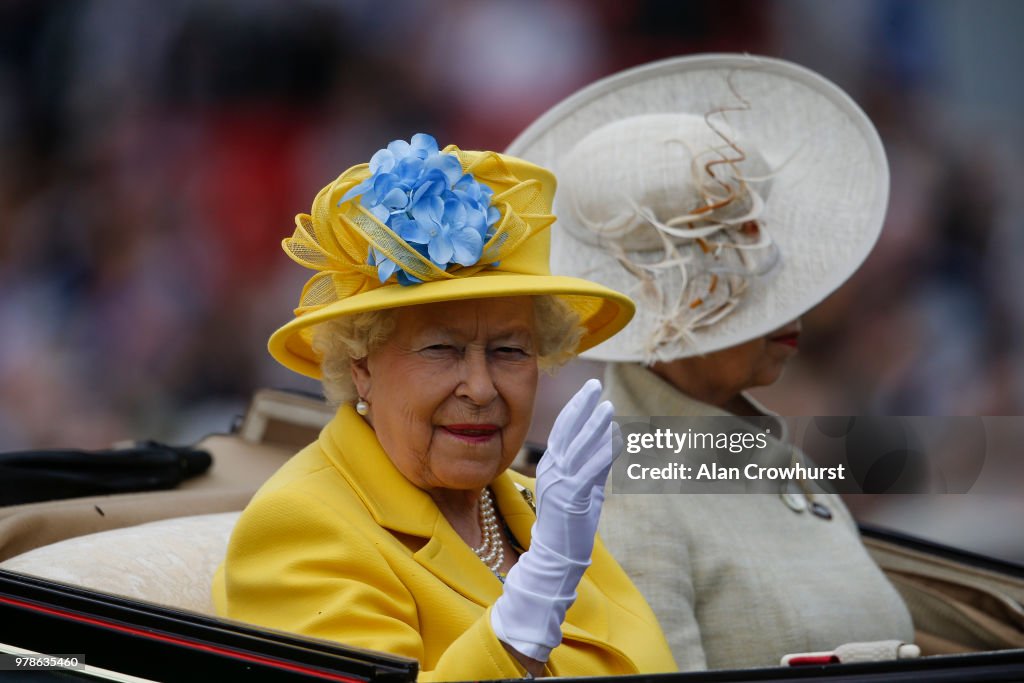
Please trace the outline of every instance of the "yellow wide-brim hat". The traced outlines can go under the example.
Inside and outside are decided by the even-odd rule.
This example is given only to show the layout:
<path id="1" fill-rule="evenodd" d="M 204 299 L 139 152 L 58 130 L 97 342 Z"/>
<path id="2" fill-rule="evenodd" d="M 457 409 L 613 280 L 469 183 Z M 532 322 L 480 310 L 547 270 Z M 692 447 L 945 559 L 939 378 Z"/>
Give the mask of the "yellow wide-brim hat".
<path id="1" fill-rule="evenodd" d="M 492 152 L 463 151 L 451 145 L 439 153 L 456 156 L 463 173 L 493 192 L 489 205 L 500 213 L 476 263 L 468 266 L 451 263 L 441 267 L 362 205 L 361 195 L 351 196 L 373 176 L 370 163 L 351 167 L 317 195 L 310 214 L 297 215 L 295 234 L 283 241 L 284 250 L 294 261 L 318 272 L 305 284 L 294 318 L 271 335 L 268 346 L 271 355 L 284 366 L 308 377 L 321 378 L 320 363 L 311 346 L 313 327 L 319 323 L 358 313 L 445 301 L 517 296 L 550 295 L 558 297 L 579 315 L 584 332 L 576 351 L 581 352 L 608 339 L 627 324 L 634 314 L 634 304 L 626 295 L 578 277 L 552 276 L 549 267 L 551 230 L 558 230 L 551 209 L 556 183 L 552 172 L 521 159 Z M 398 265 L 395 271 L 381 283 L 378 265 L 383 257 Z"/>

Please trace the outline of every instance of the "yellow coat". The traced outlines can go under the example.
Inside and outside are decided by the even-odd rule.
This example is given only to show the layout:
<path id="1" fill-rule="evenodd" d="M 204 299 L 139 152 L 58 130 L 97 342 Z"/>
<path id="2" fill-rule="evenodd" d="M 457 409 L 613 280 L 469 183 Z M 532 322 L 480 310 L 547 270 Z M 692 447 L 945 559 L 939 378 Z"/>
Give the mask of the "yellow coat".
<path id="1" fill-rule="evenodd" d="M 420 662 L 420 680 L 461 680 L 523 677 L 524 671 L 496 638 L 490 626 L 489 609 L 502 592 L 502 584 L 453 530 L 427 493 L 411 484 L 391 463 L 372 431 L 350 406 L 344 406 L 315 442 L 298 453 L 261 488 L 241 517 L 231 539 L 227 555 L 214 580 L 213 595 L 218 613 L 233 619 L 413 658 Z M 652 611 L 598 539 L 590 566 L 578 588 L 578 598 L 563 623 L 563 643 L 553 650 L 547 667 L 549 675 L 568 676 L 628 674 L 675 671 L 676 666 Z M 491 484 L 500 512 L 520 545 L 528 548 L 535 515 L 516 484 L 532 486 L 531 480 L 506 471 Z"/>

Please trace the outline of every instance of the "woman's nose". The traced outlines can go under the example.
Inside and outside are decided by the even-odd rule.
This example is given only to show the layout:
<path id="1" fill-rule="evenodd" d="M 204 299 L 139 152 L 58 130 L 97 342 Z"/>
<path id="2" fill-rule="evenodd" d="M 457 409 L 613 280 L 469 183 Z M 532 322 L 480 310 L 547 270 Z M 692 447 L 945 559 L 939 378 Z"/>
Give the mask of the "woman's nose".
<path id="1" fill-rule="evenodd" d="M 497 391 L 486 352 L 482 350 L 467 349 L 461 365 L 461 375 L 459 384 L 456 390 L 456 395 L 469 400 L 478 406 L 485 406 L 491 403 L 497 396 Z"/>

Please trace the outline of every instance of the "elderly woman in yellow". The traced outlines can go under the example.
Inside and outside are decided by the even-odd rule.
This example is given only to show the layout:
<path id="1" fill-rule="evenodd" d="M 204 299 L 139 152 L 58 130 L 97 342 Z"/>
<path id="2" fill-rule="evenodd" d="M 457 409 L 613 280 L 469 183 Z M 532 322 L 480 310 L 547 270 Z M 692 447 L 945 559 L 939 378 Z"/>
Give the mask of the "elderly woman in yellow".
<path id="1" fill-rule="evenodd" d="M 294 371 L 323 379 L 327 395 L 341 405 L 317 441 L 300 452 L 263 486 L 241 517 L 213 586 L 218 613 L 237 619 L 418 659 L 421 680 L 466 680 L 548 675 L 568 676 L 669 671 L 676 668 L 654 616 L 637 590 L 595 536 L 616 435 L 610 403 L 599 403 L 600 383 L 589 381 L 559 414 L 535 482 L 507 470 L 524 441 L 531 418 L 539 367 L 554 365 L 608 338 L 628 322 L 634 307 L 625 296 L 582 279 L 550 276 L 548 256 L 554 178 L 547 170 L 508 156 L 438 147 L 431 136 L 391 143 L 367 164 L 350 168 L 316 197 L 311 215 L 299 215 L 294 236 L 283 243 L 291 258 L 318 271 L 305 287 L 295 318 L 271 336 L 271 355 Z"/>

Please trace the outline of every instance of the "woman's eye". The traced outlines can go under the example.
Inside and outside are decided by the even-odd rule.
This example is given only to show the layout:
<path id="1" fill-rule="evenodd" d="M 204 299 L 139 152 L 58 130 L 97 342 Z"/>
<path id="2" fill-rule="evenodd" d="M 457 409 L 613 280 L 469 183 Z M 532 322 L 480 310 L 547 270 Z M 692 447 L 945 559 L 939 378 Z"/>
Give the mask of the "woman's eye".
<path id="1" fill-rule="evenodd" d="M 493 352 L 502 357 L 509 358 L 526 358 L 530 356 L 526 349 L 518 347 L 511 347 L 506 346 L 502 347 L 498 347 Z"/>
<path id="2" fill-rule="evenodd" d="M 454 347 L 452 345 L 444 344 L 434 344 L 424 348 L 423 350 L 428 351 L 446 352 L 454 350 Z"/>

